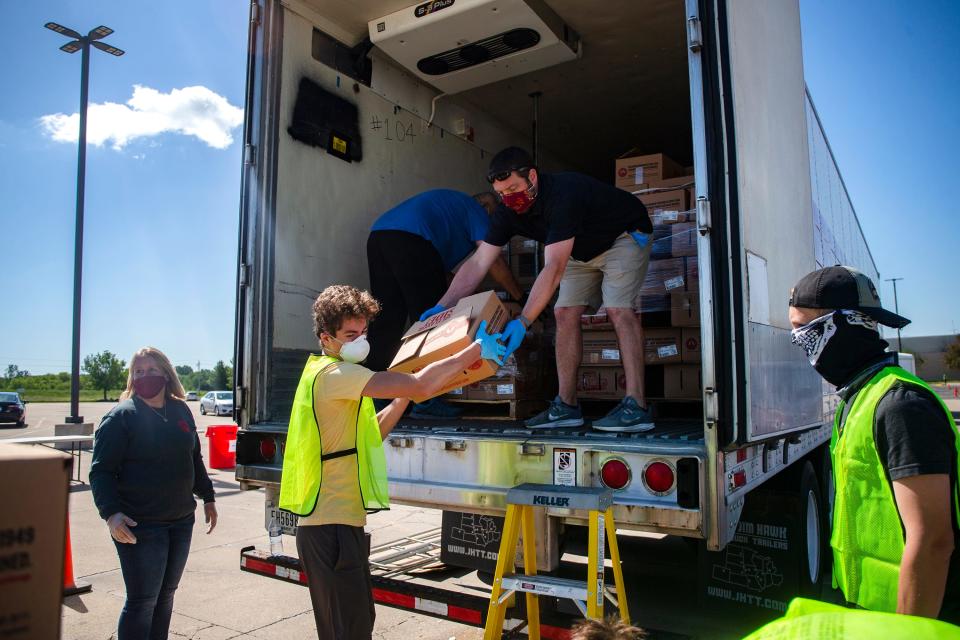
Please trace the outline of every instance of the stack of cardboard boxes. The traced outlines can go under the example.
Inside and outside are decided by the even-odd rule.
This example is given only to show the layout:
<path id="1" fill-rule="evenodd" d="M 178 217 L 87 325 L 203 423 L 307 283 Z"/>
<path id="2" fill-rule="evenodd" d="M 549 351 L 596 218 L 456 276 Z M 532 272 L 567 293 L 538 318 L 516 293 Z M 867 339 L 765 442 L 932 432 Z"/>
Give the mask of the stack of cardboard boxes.
<path id="1" fill-rule="evenodd" d="M 699 274 L 697 261 L 695 216 L 692 211 L 694 184 L 693 175 L 683 175 L 683 168 L 664 154 L 621 157 L 616 162 L 616 186 L 634 193 L 644 202 L 654 226 L 650 265 L 635 307 L 644 329 L 645 389 L 648 399 L 697 399 L 701 397 L 699 307 Z M 581 322 L 583 333 L 583 355 L 578 376 L 578 394 L 580 398 L 620 399 L 626 391 L 620 352 L 612 325 L 602 309 L 597 315 L 584 315 Z"/>

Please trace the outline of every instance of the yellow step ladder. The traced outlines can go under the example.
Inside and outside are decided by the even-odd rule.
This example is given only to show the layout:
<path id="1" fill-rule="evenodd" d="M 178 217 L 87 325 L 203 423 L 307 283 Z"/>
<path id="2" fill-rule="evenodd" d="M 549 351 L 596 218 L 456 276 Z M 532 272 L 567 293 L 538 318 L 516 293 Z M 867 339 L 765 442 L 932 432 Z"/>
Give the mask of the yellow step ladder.
<path id="1" fill-rule="evenodd" d="M 604 596 L 618 606 L 621 619 L 629 625 L 629 615 L 612 510 L 613 494 L 611 489 L 534 484 L 527 483 L 511 488 L 507 494 L 507 510 L 485 627 L 484 640 L 498 640 L 502 637 L 504 619 L 510 596 L 516 592 L 526 593 L 529 640 L 540 640 L 539 595 L 572 599 L 585 618 L 603 620 Z M 583 581 L 537 575 L 533 509 L 548 507 L 585 510 L 589 512 L 589 539 L 587 579 Z M 604 585 L 605 540 L 608 536 L 616 590 L 615 599 Z M 514 574 L 514 559 L 521 527 L 523 536 L 524 575 Z"/>

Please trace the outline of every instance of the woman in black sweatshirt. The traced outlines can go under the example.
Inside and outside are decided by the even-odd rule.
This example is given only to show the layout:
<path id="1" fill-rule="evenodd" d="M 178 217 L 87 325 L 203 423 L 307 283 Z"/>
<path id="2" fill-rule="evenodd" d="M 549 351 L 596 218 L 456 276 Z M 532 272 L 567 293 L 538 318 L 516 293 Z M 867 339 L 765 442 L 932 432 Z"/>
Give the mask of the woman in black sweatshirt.
<path id="1" fill-rule="evenodd" d="M 213 487 L 203 464 L 196 427 L 190 410 L 184 402 L 184 390 L 168 358 L 156 348 L 147 347 L 137 351 L 131 359 L 126 389 L 121 396 L 121 402 L 107 413 L 96 432 L 93 459 L 89 475 L 95 504 L 107 524 L 117 549 L 127 595 L 118 626 L 118 640 L 167 639 L 174 595 L 188 557 L 194 522 L 195 495 L 203 499 L 208 535 L 218 522 Z"/>

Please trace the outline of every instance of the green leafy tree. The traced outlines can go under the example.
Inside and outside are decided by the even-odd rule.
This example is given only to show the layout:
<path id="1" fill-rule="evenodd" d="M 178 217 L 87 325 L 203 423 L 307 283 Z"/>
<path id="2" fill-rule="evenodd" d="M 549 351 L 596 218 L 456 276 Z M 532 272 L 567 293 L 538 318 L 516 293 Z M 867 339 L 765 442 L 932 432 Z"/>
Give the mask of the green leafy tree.
<path id="1" fill-rule="evenodd" d="M 181 379 L 185 378 L 193 373 L 193 369 L 188 365 L 179 365 L 175 367 L 176 372 Z"/>
<path id="2" fill-rule="evenodd" d="M 213 385 L 215 389 L 230 389 L 229 382 L 229 372 L 222 359 L 215 364 L 213 371 Z"/>
<path id="3" fill-rule="evenodd" d="M 28 371 L 20 369 L 17 365 L 13 364 L 9 364 L 6 369 L 6 374 L 5 376 L 8 380 L 12 380 L 16 378 L 26 377 L 30 375 Z"/>
<path id="4" fill-rule="evenodd" d="M 960 335 L 956 335 L 954 342 L 947 346 L 944 358 L 945 364 L 952 369 L 960 369 Z"/>
<path id="5" fill-rule="evenodd" d="M 89 376 L 90 382 L 94 388 L 103 390 L 103 399 L 107 400 L 107 390 L 119 388 L 124 384 L 127 364 L 109 351 L 103 351 L 102 353 L 86 356 L 83 362 L 83 370 Z"/>

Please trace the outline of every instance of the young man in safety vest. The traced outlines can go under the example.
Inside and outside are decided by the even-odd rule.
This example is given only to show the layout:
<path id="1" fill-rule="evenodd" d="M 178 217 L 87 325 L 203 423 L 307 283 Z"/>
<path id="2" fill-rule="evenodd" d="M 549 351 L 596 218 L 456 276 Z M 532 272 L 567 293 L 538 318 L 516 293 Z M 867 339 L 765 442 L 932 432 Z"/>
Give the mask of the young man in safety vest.
<path id="1" fill-rule="evenodd" d="M 887 344 L 879 335 L 878 324 L 900 328 L 910 321 L 883 308 L 870 278 L 850 267 L 833 266 L 808 274 L 792 289 L 789 312 L 793 343 L 801 347 L 818 373 L 837 388 L 842 402 L 836 411 L 831 450 L 836 491 L 831 542 L 834 558 L 834 579 L 848 601 L 866 609 L 937 618 L 954 623 L 960 622 L 960 553 L 956 550 L 960 532 L 960 486 L 957 475 L 960 441 L 952 414 L 927 384 L 896 365 L 896 355 L 886 351 Z"/>
<path id="2" fill-rule="evenodd" d="M 319 638 L 370 639 L 375 617 L 364 528 L 367 512 L 389 508 L 386 465 L 382 444 L 409 404 L 409 397 L 431 397 L 459 372 L 484 357 L 502 364 L 505 347 L 497 342 L 501 334 L 488 335 L 482 322 L 475 342 L 455 355 L 427 366 L 415 374 L 372 371 L 360 365 L 370 350 L 365 336 L 368 323 L 379 312 L 379 304 L 368 292 L 344 285 L 327 286 L 313 305 L 314 329 L 324 353 L 310 356 L 300 379 L 291 412 L 284 456 L 279 507 L 300 516 L 296 539 L 299 556 L 306 571 Z M 397 398 L 376 414 L 371 398 Z"/>

